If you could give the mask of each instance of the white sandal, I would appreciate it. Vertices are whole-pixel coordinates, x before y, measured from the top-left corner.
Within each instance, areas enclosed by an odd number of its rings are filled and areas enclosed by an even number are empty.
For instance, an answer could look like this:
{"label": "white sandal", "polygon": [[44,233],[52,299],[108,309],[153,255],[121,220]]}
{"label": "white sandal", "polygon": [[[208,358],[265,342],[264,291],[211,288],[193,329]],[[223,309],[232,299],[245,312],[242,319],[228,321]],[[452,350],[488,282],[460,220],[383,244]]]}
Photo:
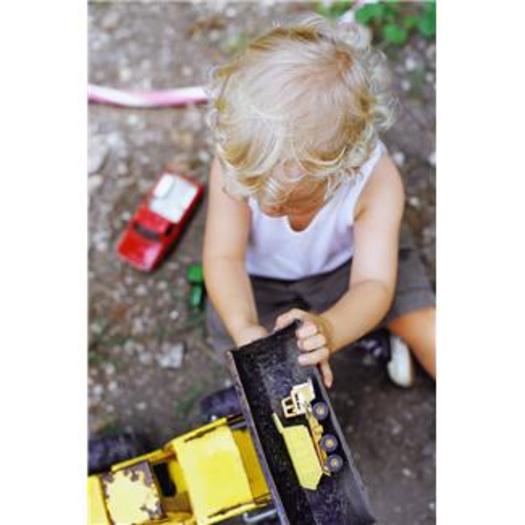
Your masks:
{"label": "white sandal", "polygon": [[410,351],[406,343],[399,337],[393,334],[390,334],[390,359],[387,364],[387,371],[389,376],[393,383],[401,387],[408,388],[414,385],[414,365]]}

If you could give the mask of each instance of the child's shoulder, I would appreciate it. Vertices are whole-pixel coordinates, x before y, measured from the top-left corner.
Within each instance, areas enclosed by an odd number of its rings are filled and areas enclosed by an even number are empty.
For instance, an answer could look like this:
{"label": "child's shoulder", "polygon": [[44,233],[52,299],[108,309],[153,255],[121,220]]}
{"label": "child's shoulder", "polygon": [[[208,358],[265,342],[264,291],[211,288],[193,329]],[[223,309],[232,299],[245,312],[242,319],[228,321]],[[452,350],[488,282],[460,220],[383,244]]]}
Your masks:
{"label": "child's shoulder", "polygon": [[370,209],[381,208],[392,211],[404,207],[404,188],[402,178],[395,164],[389,154],[387,150],[383,147],[370,172],[365,185],[356,204],[355,213],[355,218],[366,210]]}

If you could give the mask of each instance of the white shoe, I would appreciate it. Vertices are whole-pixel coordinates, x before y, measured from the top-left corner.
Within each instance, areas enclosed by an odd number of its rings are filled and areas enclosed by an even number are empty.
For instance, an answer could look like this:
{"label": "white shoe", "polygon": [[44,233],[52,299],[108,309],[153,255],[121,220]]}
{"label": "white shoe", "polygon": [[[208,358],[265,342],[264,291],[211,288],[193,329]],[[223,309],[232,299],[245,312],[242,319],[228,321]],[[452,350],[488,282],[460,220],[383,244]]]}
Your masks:
{"label": "white shoe", "polygon": [[403,340],[394,334],[390,334],[390,344],[391,356],[389,361],[387,364],[387,371],[389,376],[393,383],[400,387],[407,388],[413,386],[414,380],[414,367],[409,348]]}

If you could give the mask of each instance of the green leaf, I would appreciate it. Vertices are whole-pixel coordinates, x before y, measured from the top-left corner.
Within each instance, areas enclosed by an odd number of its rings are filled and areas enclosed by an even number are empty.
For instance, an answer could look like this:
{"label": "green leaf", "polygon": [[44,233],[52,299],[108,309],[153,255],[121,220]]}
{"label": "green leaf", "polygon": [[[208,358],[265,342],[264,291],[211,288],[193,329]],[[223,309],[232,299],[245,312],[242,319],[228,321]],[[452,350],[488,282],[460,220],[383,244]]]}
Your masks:
{"label": "green leaf", "polygon": [[388,42],[399,45],[405,43],[408,37],[408,33],[406,29],[402,27],[398,26],[394,24],[389,24],[384,26],[382,32],[384,39]]}
{"label": "green leaf", "polygon": [[399,12],[399,8],[397,5],[393,6],[389,4],[383,4],[382,18],[383,18],[387,21],[393,21],[396,19]]}
{"label": "green leaf", "polygon": [[436,28],[435,19],[425,17],[420,20],[418,24],[418,28],[421,34],[425,37],[429,38],[434,36],[436,32]]}
{"label": "green leaf", "polygon": [[428,38],[434,36],[436,32],[436,7],[434,2],[428,4],[424,7],[422,15],[418,23],[418,29],[422,35]]}
{"label": "green leaf", "polygon": [[359,9],[356,13],[356,20],[360,23],[364,25],[368,24],[372,21],[379,22],[385,13],[385,5],[380,3],[376,3],[374,4],[366,4]]}
{"label": "green leaf", "polygon": [[338,1],[333,4],[331,9],[333,16],[338,17],[342,16],[345,13],[350,9],[352,2],[350,1]]}
{"label": "green leaf", "polygon": [[339,0],[341,1],[336,1],[328,5],[322,2],[318,2],[316,7],[316,11],[320,14],[326,17],[331,18],[337,18],[343,15],[351,6],[353,0]]}
{"label": "green leaf", "polygon": [[407,29],[411,29],[417,27],[418,23],[419,23],[419,19],[417,16],[413,15],[406,15],[403,19],[402,24],[403,22],[403,27]]}

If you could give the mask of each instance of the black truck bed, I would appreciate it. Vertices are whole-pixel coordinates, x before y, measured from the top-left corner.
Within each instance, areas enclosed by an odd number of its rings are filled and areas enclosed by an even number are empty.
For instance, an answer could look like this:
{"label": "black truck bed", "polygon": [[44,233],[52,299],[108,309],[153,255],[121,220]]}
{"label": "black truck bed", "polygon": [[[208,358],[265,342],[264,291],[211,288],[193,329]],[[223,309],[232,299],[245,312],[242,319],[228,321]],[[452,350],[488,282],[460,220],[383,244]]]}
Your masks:
{"label": "black truck bed", "polygon": [[[235,350],[228,351],[228,361],[244,415],[253,438],[260,461],[266,476],[281,523],[295,525],[366,525],[374,523],[362,481],[353,463],[350,451],[332,408],[316,367],[300,367],[297,362],[298,353],[295,336],[297,322],[288,327],[267,337]],[[343,456],[344,468],[333,476],[323,476],[317,489],[313,491],[302,488],[299,484],[282,437],[277,430],[271,417],[273,412],[281,414],[280,400],[289,394],[292,386],[306,381],[310,376],[316,392],[316,400],[324,400],[330,406],[330,416],[322,422],[325,431],[336,435],[340,443],[338,454]]]}

